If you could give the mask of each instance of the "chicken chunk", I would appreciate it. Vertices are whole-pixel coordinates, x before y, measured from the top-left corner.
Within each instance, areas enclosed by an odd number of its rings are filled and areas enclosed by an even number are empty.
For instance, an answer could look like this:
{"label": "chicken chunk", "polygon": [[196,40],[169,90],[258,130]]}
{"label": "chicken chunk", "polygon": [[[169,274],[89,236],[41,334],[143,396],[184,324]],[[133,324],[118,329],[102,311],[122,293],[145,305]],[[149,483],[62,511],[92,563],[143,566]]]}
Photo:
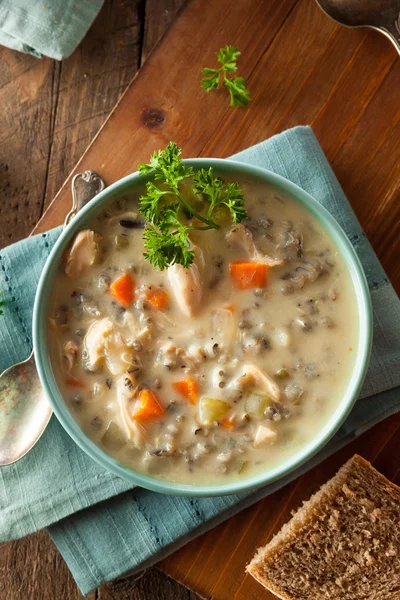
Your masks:
{"label": "chicken chunk", "polygon": [[65,271],[66,275],[71,278],[75,278],[80,276],[98,261],[100,254],[100,249],[99,245],[102,239],[101,235],[89,229],[86,229],[81,231],[77,234],[69,251],[67,257]]}
{"label": "chicken chunk", "polygon": [[123,373],[126,369],[134,367],[140,368],[140,362],[134,349],[126,343],[121,334],[116,330],[114,325],[108,317],[92,322],[84,338],[84,348],[86,352],[86,368],[94,372],[104,364],[113,375]]}
{"label": "chicken chunk", "polygon": [[254,442],[255,447],[266,444],[272,444],[276,441],[277,437],[277,433],[268,427],[263,425],[259,425],[256,432]]}
{"label": "chicken chunk", "polygon": [[136,352],[132,347],[127,345],[121,334],[118,332],[113,333],[107,338],[105,346],[105,358],[107,369],[113,374],[118,374],[122,373],[129,368],[135,368],[141,371],[141,364]]}
{"label": "chicken chunk", "polygon": [[84,348],[86,352],[87,360],[87,368],[90,370],[95,370],[100,367],[105,357],[106,345],[108,337],[114,330],[114,326],[112,322],[109,318],[104,318],[99,320],[95,320],[89,327],[84,339]]}
{"label": "chicken chunk", "polygon": [[126,339],[127,344],[130,345],[135,346],[135,342],[140,342],[143,346],[143,348],[147,348],[152,338],[155,329],[154,324],[154,319],[148,322],[142,324],[130,310],[126,310],[123,316],[122,322],[123,326],[129,328],[129,338]]}
{"label": "chicken chunk", "polygon": [[168,268],[168,273],[169,281],[177,302],[180,308],[184,314],[190,317],[195,315],[199,310],[203,295],[204,284],[203,279],[205,262],[203,254],[199,247],[193,246],[195,257],[193,263],[188,270],[179,264],[174,264]]}
{"label": "chicken chunk", "polygon": [[121,421],[128,439],[132,442],[135,447],[142,450],[146,444],[146,429],[134,419],[132,419],[132,400],[133,400],[137,390],[136,382],[131,374],[126,374],[118,381],[117,388],[117,399]]}
{"label": "chicken chunk", "polygon": [[278,385],[270,376],[263,372],[257,367],[250,364],[243,365],[243,373],[236,381],[237,388],[244,389],[251,386],[262,392],[264,392],[273,400],[279,401],[281,393]]}
{"label": "chicken chunk", "polygon": [[235,224],[226,235],[226,239],[229,245],[237,246],[246,252],[252,261],[265,264],[270,267],[278,266],[284,263],[284,259],[276,259],[262,253],[257,249],[253,239],[253,236],[249,228],[242,224]]}

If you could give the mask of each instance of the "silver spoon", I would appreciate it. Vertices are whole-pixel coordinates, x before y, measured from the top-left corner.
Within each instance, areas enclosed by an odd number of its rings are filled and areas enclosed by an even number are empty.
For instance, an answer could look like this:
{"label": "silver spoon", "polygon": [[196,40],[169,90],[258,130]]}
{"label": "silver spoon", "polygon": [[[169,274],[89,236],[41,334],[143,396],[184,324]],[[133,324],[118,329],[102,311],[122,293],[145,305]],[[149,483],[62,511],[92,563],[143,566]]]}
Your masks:
{"label": "silver spoon", "polygon": [[[43,433],[51,417],[52,411],[38,377],[33,351],[29,358],[5,370],[0,376],[0,466],[10,465],[23,457],[31,450]],[[65,219],[64,226],[69,223],[83,206],[105,187],[104,181],[93,171],[88,170],[81,174],[77,174],[72,181],[72,208]]]}
{"label": "silver spoon", "polygon": [[348,27],[368,27],[376,30],[384,34],[392,43],[400,55],[400,0],[315,0],[328,16],[339,23]]}

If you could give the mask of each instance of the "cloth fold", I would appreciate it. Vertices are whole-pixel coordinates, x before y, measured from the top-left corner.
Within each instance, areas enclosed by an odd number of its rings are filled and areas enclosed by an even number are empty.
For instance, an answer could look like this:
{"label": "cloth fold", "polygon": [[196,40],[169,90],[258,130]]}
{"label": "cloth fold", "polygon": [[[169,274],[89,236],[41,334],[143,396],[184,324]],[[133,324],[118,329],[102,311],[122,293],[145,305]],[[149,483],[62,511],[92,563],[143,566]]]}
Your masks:
{"label": "cloth fold", "polygon": [[[311,129],[306,127],[297,127],[235,155],[232,159],[269,169],[289,179],[307,191],[330,211],[347,233],[361,259],[370,287],[374,313],[374,341],[370,367],[359,400],[341,429],[324,449],[299,469],[277,482],[253,492],[217,498],[180,498],[157,494],[133,486],[106,471],[82,452],[63,430],[54,417],[37,446],[20,462],[0,470],[0,540],[4,541],[23,536],[45,526],[61,552],[81,590],[85,594],[95,587],[126,572],[135,572],[156,562],[191,539],[261,498],[275,491],[312,467],[375,424],[400,409],[400,303],[349,204]],[[0,253],[0,284],[6,303],[3,316],[0,320],[0,370],[20,360],[29,354],[31,341],[30,331],[33,300],[39,275],[49,251],[60,233],[60,228],[8,247]]]}
{"label": "cloth fold", "polygon": [[103,4],[104,0],[50,0],[46,1],[28,0],[0,0],[0,44],[16,50],[31,54],[37,57],[46,56],[60,60],[69,56],[83,39]]}

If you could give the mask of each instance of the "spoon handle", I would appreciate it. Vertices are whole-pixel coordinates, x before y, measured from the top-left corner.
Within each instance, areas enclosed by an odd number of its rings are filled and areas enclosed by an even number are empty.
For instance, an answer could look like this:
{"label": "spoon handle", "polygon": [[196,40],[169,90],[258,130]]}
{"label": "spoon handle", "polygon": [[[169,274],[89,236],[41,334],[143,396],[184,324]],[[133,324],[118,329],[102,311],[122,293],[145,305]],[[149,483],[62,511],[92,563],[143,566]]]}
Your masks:
{"label": "spoon handle", "polygon": [[398,53],[400,54],[400,13],[395,21],[392,25],[384,26],[379,27],[380,31],[390,40],[395,47]]}
{"label": "spoon handle", "polygon": [[70,221],[74,218],[81,208],[82,208],[101,191],[105,188],[105,182],[97,173],[91,170],[86,170],[85,172],[76,174],[72,180],[72,207],[64,222],[64,227],[68,225]]}

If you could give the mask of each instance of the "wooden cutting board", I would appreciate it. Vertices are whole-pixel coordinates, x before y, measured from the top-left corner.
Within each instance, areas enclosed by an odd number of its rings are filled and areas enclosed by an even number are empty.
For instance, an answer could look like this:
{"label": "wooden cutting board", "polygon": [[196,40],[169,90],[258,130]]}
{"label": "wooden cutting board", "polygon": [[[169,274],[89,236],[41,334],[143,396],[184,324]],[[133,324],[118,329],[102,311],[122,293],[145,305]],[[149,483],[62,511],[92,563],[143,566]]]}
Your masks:
{"label": "wooden cutting board", "polygon": [[[191,0],[135,78],[74,171],[90,168],[99,172],[109,184],[135,170],[138,163],[147,159],[152,151],[173,140],[184,149],[184,156],[209,156],[226,157],[289,127],[301,124],[311,124],[379,258],[396,288],[400,290],[400,102],[400,63],[396,53],[386,39],[376,33],[339,27],[326,17],[311,0]],[[400,414],[388,419],[295,482],[192,542],[161,563],[162,569],[203,596],[217,600],[259,600],[273,598],[243,572],[257,547],[266,542],[290,516],[290,512],[319,487],[355,450],[370,460],[391,479],[399,478],[398,445],[400,441]],[[201,67],[215,65],[215,51],[227,44],[237,45],[241,51],[239,74],[247,78],[253,99],[247,110],[229,108],[225,90],[207,94],[200,89]],[[70,207],[70,177],[33,232],[44,231],[61,223]]]}

